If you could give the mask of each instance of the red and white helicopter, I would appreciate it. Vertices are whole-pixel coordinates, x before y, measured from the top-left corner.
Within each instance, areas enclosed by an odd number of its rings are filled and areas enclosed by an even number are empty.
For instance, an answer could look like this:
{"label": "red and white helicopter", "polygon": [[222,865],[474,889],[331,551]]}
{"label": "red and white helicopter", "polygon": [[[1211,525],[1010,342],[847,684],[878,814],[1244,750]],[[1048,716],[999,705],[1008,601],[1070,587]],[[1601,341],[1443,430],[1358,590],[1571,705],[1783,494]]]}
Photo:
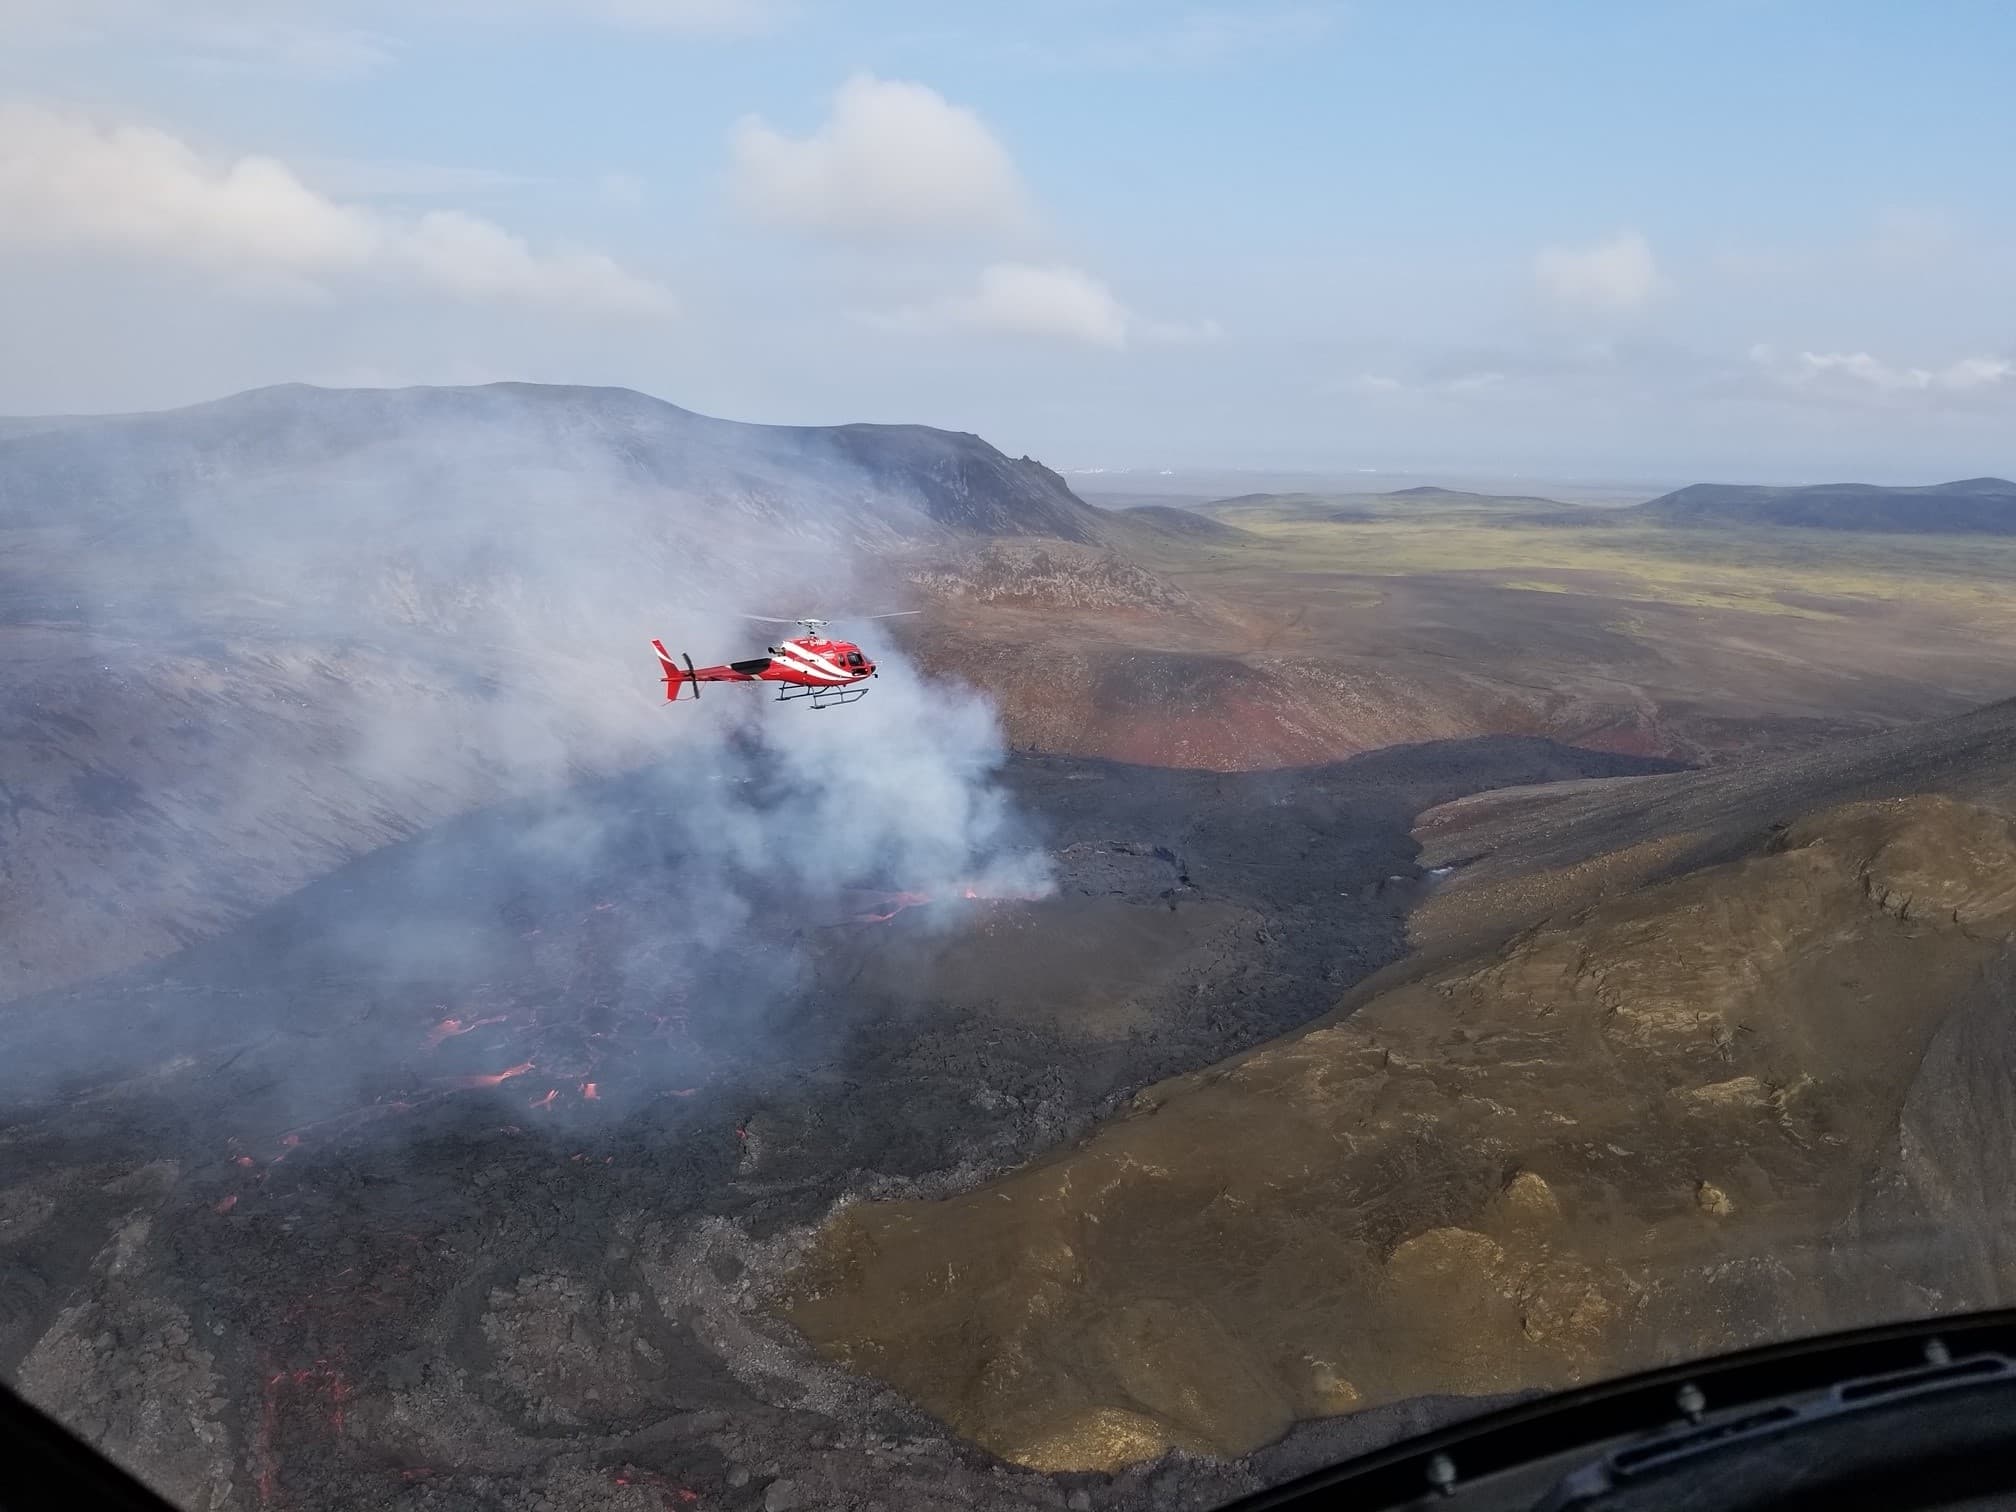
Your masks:
{"label": "red and white helicopter", "polygon": [[[764,656],[696,669],[687,654],[676,661],[659,639],[651,642],[661,664],[668,702],[677,701],[680,688],[690,685],[697,700],[702,682],[766,682],[778,684],[777,702],[810,697],[813,709],[859,701],[869,690],[861,684],[877,675],[874,663],[853,642],[828,638],[820,634],[832,622],[810,618],[788,620],[765,616],[744,615],[749,619],[800,626],[805,633],[767,648]],[[915,610],[859,617],[867,619],[885,619],[923,612]]]}

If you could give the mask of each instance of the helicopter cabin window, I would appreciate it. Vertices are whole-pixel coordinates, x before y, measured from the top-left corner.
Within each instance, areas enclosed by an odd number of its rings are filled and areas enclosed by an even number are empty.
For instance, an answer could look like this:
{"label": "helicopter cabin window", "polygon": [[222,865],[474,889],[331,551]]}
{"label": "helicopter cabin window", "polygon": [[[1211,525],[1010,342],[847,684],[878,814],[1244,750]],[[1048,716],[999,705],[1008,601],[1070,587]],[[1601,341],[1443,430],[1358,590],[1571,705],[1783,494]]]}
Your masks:
{"label": "helicopter cabin window", "polygon": [[863,655],[857,650],[848,654],[846,661],[847,666],[857,668],[864,665]]}

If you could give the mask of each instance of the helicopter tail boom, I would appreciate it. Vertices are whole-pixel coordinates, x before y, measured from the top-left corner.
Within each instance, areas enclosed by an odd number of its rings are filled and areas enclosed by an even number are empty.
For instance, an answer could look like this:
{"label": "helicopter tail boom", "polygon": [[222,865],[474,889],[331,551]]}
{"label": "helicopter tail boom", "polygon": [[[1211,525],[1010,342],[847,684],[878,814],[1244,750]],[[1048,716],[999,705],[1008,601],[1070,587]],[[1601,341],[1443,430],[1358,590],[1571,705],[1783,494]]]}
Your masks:
{"label": "helicopter tail boom", "polygon": [[695,700],[699,695],[699,684],[706,682],[757,682],[772,663],[769,657],[695,669],[690,655],[682,654],[676,660],[659,639],[653,639],[651,644],[659,659],[668,702],[678,701],[681,687],[691,686]]}

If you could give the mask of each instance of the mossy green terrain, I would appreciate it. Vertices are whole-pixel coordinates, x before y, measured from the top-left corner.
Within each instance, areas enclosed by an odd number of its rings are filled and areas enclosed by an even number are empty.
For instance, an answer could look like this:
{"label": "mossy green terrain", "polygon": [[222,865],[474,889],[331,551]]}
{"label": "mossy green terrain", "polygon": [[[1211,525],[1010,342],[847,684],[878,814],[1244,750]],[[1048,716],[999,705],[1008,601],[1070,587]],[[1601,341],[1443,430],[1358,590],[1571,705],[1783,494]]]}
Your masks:
{"label": "mossy green terrain", "polygon": [[[1319,509],[1305,503],[1217,506],[1207,512],[1257,538],[1222,551],[1220,566],[1242,552],[1250,565],[1386,576],[1455,572],[1501,575],[1496,585],[1535,591],[1590,591],[1657,602],[1803,615],[1852,613],[1859,605],[1890,603],[1939,604],[1972,613],[2016,617],[2016,538],[1827,532],[1788,528],[1686,529],[1639,523],[1611,509],[1571,506],[1542,516],[1422,503],[1406,507],[1344,495]],[[1598,574],[1608,581],[1575,583],[1570,574]],[[1372,518],[1325,518],[1358,509]]]}
{"label": "mossy green terrain", "polygon": [[[1385,495],[1253,495],[1190,508],[1238,535],[1194,535],[1116,514],[1115,542],[1075,564],[1046,546],[1044,573],[1017,582],[1086,580],[1054,603],[1006,603],[979,571],[968,594],[957,571],[918,579],[957,619],[935,627],[926,658],[984,680],[999,693],[1012,739],[1153,762],[1237,768],[1325,760],[1395,742],[1517,732],[1693,760],[1956,712],[2016,689],[2016,537],[1664,524],[1628,507],[1427,490]],[[1114,560],[1134,571],[1125,605],[1113,601]]]}

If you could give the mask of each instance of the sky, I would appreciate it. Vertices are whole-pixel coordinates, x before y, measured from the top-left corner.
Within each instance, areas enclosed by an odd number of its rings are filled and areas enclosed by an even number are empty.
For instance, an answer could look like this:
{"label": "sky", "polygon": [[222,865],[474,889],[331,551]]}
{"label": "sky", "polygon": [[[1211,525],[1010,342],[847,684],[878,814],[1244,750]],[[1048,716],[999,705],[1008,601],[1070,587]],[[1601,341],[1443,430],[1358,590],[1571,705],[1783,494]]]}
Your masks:
{"label": "sky", "polygon": [[2016,9],[1992,0],[1913,6],[1845,0],[1634,0],[1630,5],[1499,0],[1267,0],[1191,5],[1132,0],[321,0],[0,0],[0,414],[171,407],[277,381],[369,386],[513,379],[630,386],[705,413],[778,423],[917,422],[970,431],[1063,468],[1369,469],[1589,478],[1925,481],[2016,470],[2016,116],[2007,103]]}

